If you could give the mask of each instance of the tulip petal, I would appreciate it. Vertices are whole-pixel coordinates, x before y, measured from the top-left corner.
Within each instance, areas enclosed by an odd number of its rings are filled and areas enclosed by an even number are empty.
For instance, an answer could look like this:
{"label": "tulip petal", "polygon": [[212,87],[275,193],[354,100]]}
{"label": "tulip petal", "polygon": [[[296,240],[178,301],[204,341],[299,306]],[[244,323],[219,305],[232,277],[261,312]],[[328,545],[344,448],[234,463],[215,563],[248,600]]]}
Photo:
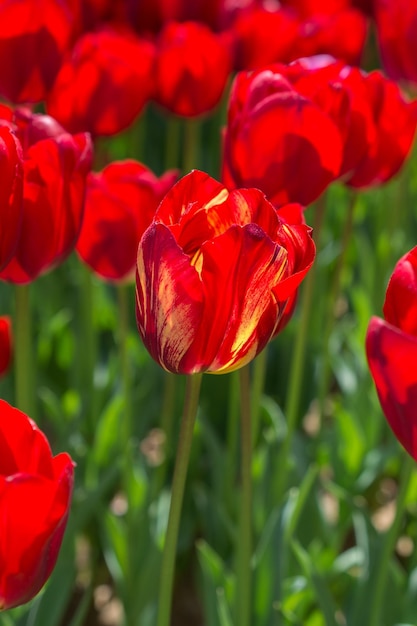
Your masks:
{"label": "tulip petal", "polygon": [[373,317],[369,325],[366,340],[366,349],[368,361],[383,411],[395,435],[402,445],[413,458],[417,460],[417,384],[415,366],[417,359],[417,338],[406,334],[380,318]]}
{"label": "tulip petal", "polygon": [[384,307],[384,316],[387,322],[407,333],[417,336],[417,247],[415,247],[400,259],[397,263],[388,285]]}
{"label": "tulip petal", "polygon": [[203,260],[201,273],[205,297],[205,305],[204,314],[193,346],[183,363],[187,370],[191,369],[191,363],[197,364],[195,371],[223,372],[236,369],[252,359],[266,345],[273,331],[279,311],[277,304],[271,293],[272,288],[281,280],[286,271],[286,250],[276,245],[256,224],[249,224],[244,227],[234,226],[222,235],[204,244],[201,251]]}
{"label": "tulip petal", "polygon": [[[63,483],[57,483],[40,476],[32,476],[25,474],[17,474],[11,477],[0,477],[0,608],[9,608],[25,602],[32,598],[43,585],[54,567],[66,522],[71,491],[72,473]],[[28,515],[30,515],[30,527],[28,527]]]}
{"label": "tulip petal", "polygon": [[153,224],[145,233],[139,245],[137,263],[136,300],[136,308],[138,328],[146,346],[153,357],[163,367],[173,372],[191,373],[181,370],[181,361],[194,340],[197,327],[201,318],[203,295],[201,283],[197,270],[192,265],[189,257],[180,249],[168,228],[161,224]]}

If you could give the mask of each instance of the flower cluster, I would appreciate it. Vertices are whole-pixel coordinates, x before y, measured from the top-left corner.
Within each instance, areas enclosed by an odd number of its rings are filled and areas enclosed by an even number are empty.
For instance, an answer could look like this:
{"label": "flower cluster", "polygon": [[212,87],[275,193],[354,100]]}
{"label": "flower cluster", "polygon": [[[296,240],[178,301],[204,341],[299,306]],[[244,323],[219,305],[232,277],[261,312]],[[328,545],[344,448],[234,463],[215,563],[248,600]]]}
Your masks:
{"label": "flower cluster", "polygon": [[[304,212],[335,180],[356,191],[385,183],[398,172],[411,151],[417,125],[417,102],[405,96],[394,79],[417,83],[416,43],[417,9],[405,0],[300,0],[228,2],[220,1],[119,0],[17,0],[0,2],[0,280],[22,286],[31,283],[64,261],[72,252],[100,278],[113,283],[135,281],[136,328],[154,361],[174,374],[228,373],[248,364],[282,331],[294,312],[298,288],[312,266],[316,252],[312,230],[305,222]],[[26,414],[0,399],[0,611],[29,601],[43,586],[55,565],[68,517],[74,477],[74,464],[67,452],[53,456],[46,437]],[[407,451],[417,460],[417,383],[414,365],[417,353],[417,247],[399,261],[388,287],[383,319],[372,318],[365,346],[381,404],[393,431]],[[220,159],[222,183],[196,168],[181,177],[178,168],[158,173],[129,155],[115,162],[104,150],[105,140],[131,128],[152,103],[161,119],[209,117],[219,106],[231,83]],[[387,73],[360,69],[370,19],[374,19],[382,61]],[[7,374],[13,361],[12,319],[0,311],[0,378]]]}

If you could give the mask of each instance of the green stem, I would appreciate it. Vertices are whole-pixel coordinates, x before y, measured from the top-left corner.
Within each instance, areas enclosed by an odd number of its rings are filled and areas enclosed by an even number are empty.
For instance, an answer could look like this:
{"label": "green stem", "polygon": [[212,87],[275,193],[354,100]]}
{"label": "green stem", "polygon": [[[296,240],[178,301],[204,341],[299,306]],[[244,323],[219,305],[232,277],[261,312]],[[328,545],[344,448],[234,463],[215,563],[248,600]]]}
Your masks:
{"label": "green stem", "polygon": [[36,360],[33,353],[32,320],[30,302],[30,285],[15,285],[15,318],[14,327],[15,347],[14,351],[15,371],[15,398],[17,407],[33,419],[36,419],[36,405],[35,382]]}
{"label": "green stem", "polygon": [[191,171],[191,170],[199,167],[199,152],[200,130],[200,121],[196,119],[185,119],[184,136],[184,141],[183,164],[182,169],[185,175]]}
{"label": "green stem", "polygon": [[117,292],[119,319],[119,332],[118,341],[120,368],[122,380],[124,415],[122,433],[122,437],[124,452],[127,456],[130,449],[132,430],[131,382],[131,374],[129,362],[128,346],[129,326],[129,285],[122,284],[117,286]]}
{"label": "green stem", "polygon": [[177,544],[181,511],[192,442],[194,425],[197,411],[202,374],[195,374],[187,378],[184,407],[179,436],[172,488],[170,509],[162,559],[162,566],[159,591],[157,626],[169,626],[171,612],[173,584]]}
{"label": "green stem", "polygon": [[[133,424],[132,419],[131,369],[129,359],[129,349],[128,342],[129,336],[130,304],[130,284],[118,284],[117,289],[118,313],[119,325],[118,344],[123,400],[123,415],[120,432],[123,463],[123,478],[124,488],[128,502],[128,506],[126,518],[128,545],[134,545],[137,532],[137,517],[133,502],[131,500],[131,490],[132,476],[134,469],[134,461],[132,441]],[[128,551],[125,580],[126,592],[125,620],[126,626],[134,626],[136,622],[135,606],[137,593],[134,567],[135,565],[132,551]]]}
{"label": "green stem", "polygon": [[253,377],[251,389],[251,410],[253,434],[253,440],[256,442],[259,431],[260,408],[262,396],[264,391],[267,366],[268,344],[263,351],[257,356],[253,363]]}
{"label": "green stem", "polygon": [[240,379],[241,421],[241,475],[242,485],[240,503],[239,530],[238,539],[238,560],[236,604],[236,614],[238,626],[249,626],[253,623],[251,619],[252,599],[252,582],[251,569],[252,547],[252,436],[250,390],[250,372],[248,364],[239,371]]}
{"label": "green stem", "polygon": [[382,548],[379,561],[377,567],[373,568],[372,575],[374,578],[374,590],[370,612],[370,618],[368,622],[368,626],[378,626],[382,623],[381,614],[382,610],[385,605],[384,596],[387,592],[387,580],[389,571],[390,561],[394,551],[405,509],[407,493],[410,481],[416,466],[414,460],[407,455],[403,465],[399,481],[399,489],[396,501],[396,511],[394,520],[391,526],[385,535],[385,539]]}
{"label": "green stem", "polygon": [[79,348],[80,350],[77,361],[77,368],[80,392],[83,406],[83,422],[85,426],[87,441],[91,443],[94,437],[96,424],[95,407],[96,401],[94,391],[94,372],[97,349],[97,344],[95,332],[93,315],[94,301],[93,295],[94,287],[92,274],[90,269],[80,263],[80,289],[79,293],[80,299],[80,335]]}
{"label": "green stem", "polygon": [[147,117],[147,109],[144,109],[129,131],[128,138],[128,154],[139,161],[144,161],[144,147],[146,143]]}
{"label": "green stem", "polygon": [[233,371],[228,376],[229,382],[228,417],[227,422],[226,445],[226,456],[224,482],[224,499],[226,510],[230,511],[234,498],[235,491],[236,471],[237,450],[239,398],[239,371]]}
{"label": "green stem", "polygon": [[179,155],[180,135],[181,127],[179,118],[173,115],[170,115],[167,121],[166,139],[165,148],[165,169],[168,170],[174,168],[179,168]]}
{"label": "green stem", "polygon": [[352,236],[355,208],[357,205],[358,195],[353,191],[348,206],[348,211],[341,244],[341,250],[335,270],[328,300],[330,305],[330,310],[328,311],[323,342],[323,361],[321,377],[319,387],[319,399],[320,415],[322,418],[324,411],[324,406],[329,387],[330,371],[330,359],[329,342],[334,328],[335,320],[334,309],[339,297],[341,288],[342,276],[345,263],[347,250]]}
{"label": "green stem", "polygon": [[[304,363],[310,319],[313,307],[313,298],[316,274],[317,270],[317,259],[304,281],[304,287],[300,304],[301,315],[297,332],[296,339],[290,371],[287,400],[285,414],[287,422],[287,434],[284,444],[286,453],[288,453],[290,448],[293,432],[296,426],[298,416],[300,399],[302,395],[301,390],[303,381]],[[317,249],[319,249],[320,234],[324,217],[326,204],[325,201],[325,196],[322,196],[315,209],[313,226]]]}
{"label": "green stem", "polygon": [[161,410],[161,420],[160,425],[165,437],[165,456],[161,464],[156,468],[150,492],[151,500],[158,496],[164,484],[171,455],[172,448],[173,422],[177,384],[180,379],[177,375],[169,372],[164,372],[164,389],[163,400]]}

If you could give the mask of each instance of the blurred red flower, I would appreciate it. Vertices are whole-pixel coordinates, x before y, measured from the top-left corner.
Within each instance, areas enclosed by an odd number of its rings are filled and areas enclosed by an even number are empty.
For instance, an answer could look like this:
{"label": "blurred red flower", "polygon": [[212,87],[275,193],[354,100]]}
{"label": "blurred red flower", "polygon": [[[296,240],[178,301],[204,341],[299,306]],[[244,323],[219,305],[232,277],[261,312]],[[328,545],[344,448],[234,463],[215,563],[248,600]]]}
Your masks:
{"label": "blurred red flower", "polygon": [[118,3],[113,3],[115,11],[118,17],[122,17],[131,24],[141,33],[157,33],[170,21],[186,22],[191,21],[197,21],[206,25],[215,30],[222,28],[230,13],[240,10],[240,5],[248,4],[248,0],[212,0],[123,0]]}
{"label": "blurred red flower", "polygon": [[272,203],[279,205],[294,201],[306,206],[318,197],[330,183],[340,175],[343,152],[342,133],[330,115],[311,99],[300,94],[283,75],[281,66],[272,66],[267,69],[250,72],[240,72],[233,83],[229,102],[227,125],[224,138],[223,179],[228,188],[248,186],[260,188]]}
{"label": "blurred red flower", "polygon": [[0,122],[0,177],[1,181],[0,194],[0,271],[5,267],[12,257],[16,247],[21,226],[22,214],[23,174],[23,156],[21,146],[10,124]]}
{"label": "blurred red flower", "polygon": [[292,59],[320,54],[329,54],[351,65],[359,65],[364,49],[368,30],[366,17],[356,4],[360,4],[360,0],[355,3],[350,0],[285,0],[284,6],[293,10],[299,21],[300,25],[294,52]]}
{"label": "blurred red flower", "polygon": [[179,23],[170,21],[162,30],[157,40],[155,74],[156,85],[155,92],[155,100],[174,114],[186,117],[194,117],[210,111],[217,105],[220,100],[232,69],[232,52],[228,36],[214,34],[207,26],[194,22]]}
{"label": "blurred red flower", "polygon": [[73,463],[68,454],[62,453],[53,457],[46,437],[27,416],[0,399],[0,563],[0,609],[8,609],[26,602],[35,596],[45,583],[54,568],[64,533],[70,506],[73,484]]}
{"label": "blurred red flower", "polygon": [[150,98],[153,91],[153,75],[154,45],[149,41],[141,39],[128,29],[118,32],[107,28],[99,31],[85,34],[78,39],[71,53],[64,62],[53,87],[47,98],[47,112],[56,119],[68,131],[72,133],[87,131],[95,136],[116,134],[126,128],[134,121]]}
{"label": "blurred red flower", "polygon": [[396,80],[404,80],[413,83],[417,83],[417,7],[416,3],[409,0],[374,0],[374,6],[376,21],[378,42],[382,63],[387,75]]}
{"label": "blurred red flower", "polygon": [[365,77],[365,86],[375,129],[374,138],[362,159],[356,166],[351,176],[346,179],[346,183],[355,188],[362,188],[386,182],[398,172],[411,150],[417,126],[417,101],[409,102],[401,92],[397,84],[387,79],[379,71],[374,71]]}
{"label": "blurred red flower", "polygon": [[352,65],[360,65],[367,35],[367,22],[365,16],[358,10],[349,8],[330,15],[319,15],[313,16],[300,23],[296,49],[298,57],[310,56],[318,54],[329,54]]}
{"label": "blurred red flower", "polygon": [[384,183],[397,173],[410,151],[414,137],[417,120],[417,102],[408,102],[396,84],[386,78],[378,71],[367,73],[326,55],[317,56],[300,59],[287,66],[276,66],[282,74],[300,94],[314,102],[321,110],[326,112],[338,127],[343,141],[343,159],[339,175],[345,183],[356,188],[361,188]]}
{"label": "blurred red flower", "polygon": [[411,456],[417,461],[417,372],[415,367],[417,360],[417,247],[415,247],[397,263],[388,285],[384,307],[384,319],[373,317],[369,324],[366,339],[366,351],[370,369],[382,408],[390,426],[398,440]]}
{"label": "blurred red flower", "polygon": [[233,25],[233,30],[236,39],[235,50],[235,69],[240,70],[258,69],[275,62],[288,62],[293,60],[299,34],[299,23],[293,14],[288,11],[282,9],[271,11],[258,7],[253,7],[246,10],[241,10],[237,15]]}
{"label": "blurred red flower", "polygon": [[0,57],[3,61],[0,65],[0,94],[14,103],[37,102],[43,100],[54,81],[58,72],[64,55],[70,43],[74,20],[65,2],[53,0],[0,0]]}
{"label": "blurred red flower", "polygon": [[314,261],[315,248],[310,229],[304,225],[289,225],[282,222],[273,206],[258,189],[242,189],[229,192],[219,183],[202,172],[194,170],[172,187],[159,206],[154,220],[141,239],[138,250],[136,292],[136,308],[138,328],[146,347],[154,359],[164,368],[175,373],[189,374],[206,371],[222,373],[240,368],[254,358],[275,334],[286,305]]}
{"label": "blurred red flower", "polygon": [[82,260],[104,279],[116,281],[134,277],[138,244],[142,235],[151,222],[159,202],[178,177],[178,171],[168,171],[159,179],[146,167],[140,163],[132,160],[111,163],[98,173],[91,173],[87,180],[86,204],[83,224],[76,249]]}
{"label": "blurred red flower", "polygon": [[18,109],[14,112],[3,106],[0,110],[0,114],[13,122],[18,136],[23,148],[24,161],[23,210],[21,229],[14,256],[0,274],[1,279],[15,283],[28,283],[63,260],[73,250],[80,231],[83,215],[86,177],[91,167],[92,153],[91,142],[87,134],[71,135],[65,132],[57,122],[48,116],[33,114],[26,109]]}
{"label": "blurred red flower", "polygon": [[11,321],[8,316],[0,316],[0,377],[4,375],[7,371],[9,367],[12,356],[12,336]]}

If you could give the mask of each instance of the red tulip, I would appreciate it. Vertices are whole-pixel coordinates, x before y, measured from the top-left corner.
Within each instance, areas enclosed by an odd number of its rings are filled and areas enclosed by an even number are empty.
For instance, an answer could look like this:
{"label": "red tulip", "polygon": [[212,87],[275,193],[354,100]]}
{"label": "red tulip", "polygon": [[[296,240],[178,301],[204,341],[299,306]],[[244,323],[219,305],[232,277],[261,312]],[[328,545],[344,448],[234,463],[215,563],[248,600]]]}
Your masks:
{"label": "red tulip", "polygon": [[415,365],[417,361],[417,247],[415,247],[397,263],[388,285],[384,307],[385,320],[375,317],[370,320],[366,340],[366,347],[368,362],[375,384],[381,405],[390,426],[398,440],[411,456],[417,460],[417,373]]}
{"label": "red tulip", "polygon": [[340,131],[343,143],[343,159],[339,174],[345,183],[352,187],[361,188],[383,183],[391,178],[401,167],[411,148],[417,122],[417,102],[407,102],[396,84],[385,78],[379,71],[368,74],[325,55],[320,55],[299,60],[287,66],[276,66],[279,71],[301,95],[311,100],[330,116]]}
{"label": "red tulip", "polygon": [[360,162],[356,166],[351,176],[346,180],[347,184],[355,188],[362,188],[383,183],[393,177],[400,169],[411,150],[417,126],[417,101],[409,102],[402,94],[397,84],[385,78],[380,72],[374,71],[365,78],[365,86],[375,128],[374,139]]}
{"label": "red tulip", "polygon": [[70,132],[74,133],[88,131],[94,136],[115,134],[128,127],[140,113],[153,92],[152,71],[154,56],[154,47],[151,42],[140,39],[129,31],[117,32],[109,29],[86,34],[79,38],[71,54],[66,60],[47,99],[47,111]]}
{"label": "red tulip", "polygon": [[396,80],[404,80],[413,83],[417,83],[417,8],[416,3],[409,0],[374,0],[378,42],[383,66],[388,76]]}
{"label": "red tulip", "polygon": [[361,11],[349,8],[330,15],[318,15],[310,17],[300,24],[296,49],[298,57],[310,56],[318,54],[329,54],[352,65],[359,65],[362,57],[367,35],[367,20]]}
{"label": "red tulip", "polygon": [[0,377],[2,377],[7,371],[9,367],[11,359],[12,353],[12,337],[11,322],[9,316],[0,316]]}
{"label": "red tulip", "polygon": [[[0,278],[15,283],[28,283],[63,260],[73,250],[80,231],[84,208],[85,180],[91,165],[92,151],[89,135],[83,134],[73,136],[67,133],[49,116],[32,114],[24,109],[16,110],[13,117],[17,133],[24,150],[23,216],[20,234],[14,256],[0,274]],[[0,112],[7,113],[12,117],[11,111],[3,107]]]}
{"label": "red tulip", "polygon": [[111,163],[99,173],[91,173],[87,181],[86,205],[82,229],[77,245],[77,251],[81,258],[102,278],[110,280],[121,280],[134,275],[138,244],[142,235],[151,222],[159,202],[178,177],[177,171],[169,171],[159,179],[145,166],[133,160]]}
{"label": "red tulip", "polygon": [[179,23],[175,22],[169,22],[162,31],[157,41],[156,66],[155,71],[156,89],[155,100],[174,114],[187,117],[194,117],[210,111],[219,103],[232,68],[232,55],[230,47],[225,37],[214,33],[205,25],[194,22]]}
{"label": "red tulip", "polygon": [[53,457],[46,437],[27,416],[0,399],[0,564],[0,609],[8,609],[26,602],[35,596],[49,577],[54,567],[62,540],[68,516],[73,484],[73,463],[68,454],[62,453]]}
{"label": "red tulip", "polygon": [[[230,14],[240,9],[239,2],[230,2],[224,0],[123,0],[118,3],[113,2],[114,8],[117,12],[118,17],[124,16],[125,20],[134,25],[135,29],[143,33],[157,33],[170,21],[186,22],[191,21],[196,21],[204,24],[212,29],[218,30],[222,28],[228,20]],[[247,4],[249,0],[244,0],[241,4]]]}
{"label": "red tulip", "polygon": [[283,0],[282,4],[295,10],[301,17],[306,18],[318,15],[333,15],[349,7],[351,4],[350,0]]}
{"label": "red tulip", "polygon": [[235,68],[239,70],[257,69],[275,62],[288,62],[294,58],[294,50],[298,36],[299,25],[297,19],[289,12],[282,9],[271,11],[260,8],[252,8],[238,13],[233,25],[233,29],[236,39]]}
{"label": "red tulip", "polygon": [[240,72],[232,85],[224,144],[223,175],[225,184],[228,188],[247,186],[260,188],[272,203],[278,205],[296,201],[305,206],[315,200],[333,180],[340,175],[343,151],[341,131],[327,112],[323,110],[312,100],[300,94],[281,73],[281,66],[252,72]]}
{"label": "red tulip", "polygon": [[10,260],[15,250],[20,230],[22,215],[23,169],[23,158],[21,146],[11,127],[7,124],[2,125],[0,120],[0,177],[1,181],[0,194],[0,270],[4,268]]}
{"label": "red tulip", "polygon": [[33,102],[42,101],[53,84],[70,41],[73,23],[72,17],[65,2],[53,0],[0,0],[0,57],[3,61],[0,65],[0,94],[14,103]]}
{"label": "red tulip", "polygon": [[274,335],[287,303],[313,262],[315,251],[310,229],[304,225],[290,226],[281,221],[276,210],[258,189],[242,189],[229,192],[219,183],[204,173],[194,170],[175,184],[160,204],[154,220],[141,239],[138,250],[137,269],[136,306],[138,328],[146,347],[154,359],[164,368],[175,373],[191,374],[204,371],[221,373],[238,369],[254,358]]}

